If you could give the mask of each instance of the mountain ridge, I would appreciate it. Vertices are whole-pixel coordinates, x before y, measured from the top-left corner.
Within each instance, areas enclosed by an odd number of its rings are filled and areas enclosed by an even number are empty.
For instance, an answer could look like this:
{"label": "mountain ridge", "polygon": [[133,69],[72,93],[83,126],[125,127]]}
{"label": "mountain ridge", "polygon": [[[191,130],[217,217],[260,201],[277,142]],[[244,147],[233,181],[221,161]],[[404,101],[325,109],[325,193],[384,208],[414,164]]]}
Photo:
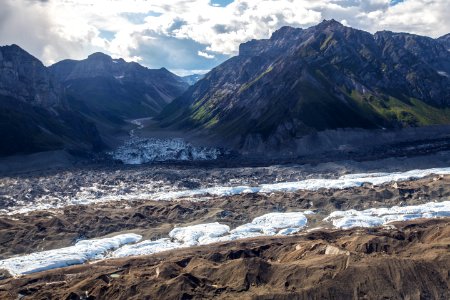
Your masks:
{"label": "mountain ridge", "polygon": [[450,79],[443,74],[450,73],[450,53],[435,39],[408,34],[381,32],[374,34],[344,26],[335,20],[326,21],[306,29],[283,27],[274,33],[270,39],[250,41],[239,46],[239,55],[231,58],[215,68],[186,92],[165,108],[158,118],[164,128],[187,129],[188,133],[230,141],[231,146],[242,149],[252,149],[261,144],[268,144],[271,149],[280,148],[305,135],[319,131],[343,128],[363,128],[367,129],[396,128],[450,123]]}
{"label": "mountain ridge", "polygon": [[0,145],[0,156],[64,149],[77,152],[93,152],[101,150],[104,146],[94,124],[90,122],[77,112],[71,109],[67,101],[64,89],[40,61],[17,45],[0,46],[0,132],[2,132],[2,141]]}
{"label": "mountain ridge", "polygon": [[127,62],[122,59],[113,59],[104,53],[98,52],[90,55],[85,60],[63,60],[49,67],[52,74],[60,80],[74,102],[80,104],[79,108],[86,113],[100,115],[110,120],[120,120],[152,116],[160,112],[164,106],[187,89],[188,85],[179,77],[164,68],[158,69],[150,69],[133,62]]}
{"label": "mountain ridge", "polygon": [[44,66],[42,62],[17,45],[0,46],[0,130],[3,136],[0,156],[59,150],[66,150],[84,155],[99,151],[114,145],[121,136],[128,134],[127,119],[153,116],[189,86],[182,79],[164,68],[152,70],[133,62],[129,63],[122,59],[113,59],[109,56],[99,52],[91,54],[85,61],[64,60],[49,67]]}

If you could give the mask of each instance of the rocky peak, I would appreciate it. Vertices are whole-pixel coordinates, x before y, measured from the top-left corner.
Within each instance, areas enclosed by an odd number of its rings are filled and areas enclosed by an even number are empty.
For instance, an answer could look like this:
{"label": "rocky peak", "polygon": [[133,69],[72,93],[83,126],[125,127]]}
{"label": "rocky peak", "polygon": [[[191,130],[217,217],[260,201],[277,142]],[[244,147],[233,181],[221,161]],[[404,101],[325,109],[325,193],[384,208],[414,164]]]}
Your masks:
{"label": "rocky peak", "polygon": [[113,77],[117,73],[124,73],[121,69],[127,63],[123,60],[113,60],[110,56],[100,52],[96,52],[88,56],[88,58],[80,61],[72,60],[65,60],[55,64],[50,67],[51,71],[62,81],[72,80],[80,78]]}
{"label": "rocky peak", "polygon": [[304,30],[300,28],[296,28],[288,26],[284,26],[274,32],[271,37],[270,40],[277,40],[284,39],[295,36],[299,34]]}
{"label": "rocky peak", "polygon": [[425,62],[440,71],[450,72],[450,52],[446,49],[445,45],[432,38],[429,37],[406,33],[396,33],[388,31],[382,31],[375,33],[374,37],[377,44],[382,49],[384,54],[394,58],[395,62],[402,61],[407,61],[420,60]]}
{"label": "rocky peak", "polygon": [[112,62],[112,58],[108,55],[105,54],[101,52],[97,52],[90,55],[89,55],[87,59],[91,61],[97,61],[108,62]]}
{"label": "rocky peak", "polygon": [[318,28],[316,29],[332,28],[336,29],[345,27],[344,25],[334,19],[326,20],[325,18],[322,22],[315,26],[314,27]]}
{"label": "rocky peak", "polygon": [[282,53],[282,51],[295,44],[302,36],[303,29],[299,28],[295,28],[288,26],[284,26],[279,29],[273,33],[270,39],[254,40],[241,44],[239,48],[239,56],[255,56],[265,54],[265,55],[274,56],[278,55]]}
{"label": "rocky peak", "polygon": [[51,72],[61,81],[72,100],[76,99],[79,103],[84,103],[87,113],[98,116],[116,124],[122,120],[150,116],[160,112],[162,108],[187,89],[188,85],[179,77],[165,69],[149,69],[136,62],[127,62],[120,58],[113,58],[103,53],[98,52],[90,55],[85,60],[67,60],[56,63],[50,67]]}
{"label": "rocky peak", "polygon": [[0,48],[0,95],[9,96],[26,102],[32,104],[46,107],[50,106],[54,106],[62,104],[61,99],[62,88],[51,76],[46,67],[36,58],[18,46],[16,45],[4,46]]}

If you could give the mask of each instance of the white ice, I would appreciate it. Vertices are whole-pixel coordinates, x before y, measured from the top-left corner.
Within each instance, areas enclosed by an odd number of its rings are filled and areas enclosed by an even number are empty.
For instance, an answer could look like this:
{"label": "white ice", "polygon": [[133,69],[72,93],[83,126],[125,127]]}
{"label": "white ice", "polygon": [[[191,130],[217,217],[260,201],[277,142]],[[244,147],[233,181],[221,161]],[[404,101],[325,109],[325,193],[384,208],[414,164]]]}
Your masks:
{"label": "white ice", "polygon": [[89,260],[102,258],[106,252],[111,250],[116,249],[125,244],[134,243],[138,241],[142,238],[140,235],[129,233],[131,234],[123,234],[108,238],[85,240],[77,242],[74,246],[46,251],[33,253],[32,254],[5,259],[0,261],[0,269],[7,269],[12,275],[27,274],[78,264],[82,264]]}
{"label": "white ice", "polygon": [[257,236],[278,234],[287,235],[297,232],[306,226],[307,219],[303,213],[299,212],[289,213],[270,213],[256,218],[250,223],[238,227],[231,231],[228,225],[216,223],[201,224],[183,227],[176,227],[169,234],[169,238],[163,238],[155,241],[147,240],[137,243],[142,237],[136,234],[123,234],[108,238],[78,241],[74,246],[58,249],[34,253],[27,255],[11,258],[0,261],[0,269],[6,269],[13,275],[26,274],[83,263],[89,260],[153,254],[165,251],[184,247],[188,247]]}
{"label": "white ice", "polygon": [[206,239],[218,237],[227,234],[230,230],[229,226],[221,224],[216,222],[214,223],[202,224],[185,227],[181,227],[175,228],[169,233],[169,237],[182,243],[191,246],[197,245]]}
{"label": "white ice", "polygon": [[245,224],[234,229],[231,233],[239,233],[256,232],[267,235],[273,235],[281,232],[284,233],[286,229],[292,230],[294,228],[303,228],[305,225],[306,227],[307,219],[303,213],[299,212],[292,212],[288,213],[271,213],[255,218],[251,223]]}
{"label": "white ice", "polygon": [[337,179],[311,179],[294,182],[286,182],[270,184],[264,184],[254,187],[246,186],[224,187],[217,187],[200,189],[158,193],[153,198],[157,200],[165,200],[206,195],[217,196],[228,196],[247,193],[262,193],[285,192],[294,192],[300,190],[309,190],[314,191],[322,188],[329,189],[342,189],[362,186],[365,182],[374,185],[380,185],[386,183],[403,181],[422,178],[432,174],[441,175],[446,175],[450,174],[450,168],[432,168],[434,169],[414,170],[404,172],[384,173],[374,173],[352,174],[342,176]]}
{"label": "white ice", "polygon": [[27,213],[32,211],[54,209],[61,208],[70,205],[85,205],[109,201],[132,200],[171,200],[181,198],[191,198],[205,196],[230,196],[238,194],[253,193],[294,192],[300,190],[309,190],[314,191],[322,188],[329,189],[342,189],[362,186],[365,182],[374,185],[379,185],[391,182],[397,182],[422,178],[432,174],[441,175],[446,175],[450,174],[450,168],[432,168],[434,169],[413,170],[404,172],[386,173],[373,173],[351,174],[342,176],[336,179],[311,179],[294,182],[285,182],[270,184],[265,184],[254,186],[222,186],[189,190],[173,191],[171,186],[156,187],[157,182],[142,185],[141,188],[135,188],[128,190],[125,186],[111,187],[105,187],[112,190],[108,192],[94,187],[81,191],[77,197],[60,199],[43,199],[32,201],[28,204],[23,204],[8,208],[4,210],[0,210],[0,214],[7,214],[11,215],[21,213]]}
{"label": "white ice", "polygon": [[274,213],[267,214],[256,218],[250,223],[239,226],[234,229],[227,235],[207,238],[202,240],[201,243],[206,244],[217,242],[221,242],[260,236],[269,236],[278,234],[281,235],[287,235],[295,233],[301,230],[307,223],[307,219],[304,213],[309,213],[310,211],[305,212]]}
{"label": "white ice", "polygon": [[172,241],[168,238],[163,238],[154,241],[146,240],[136,244],[126,245],[122,247],[111,253],[110,257],[124,257],[129,256],[148,255],[160,252],[176,249],[185,246],[181,243],[176,241]]}
{"label": "white ice", "polygon": [[[122,257],[152,254],[174,249],[234,240],[259,236],[286,235],[298,232],[306,226],[307,222],[306,214],[311,214],[310,210],[305,212],[271,213],[255,218],[250,222],[230,230],[229,226],[218,223],[201,224],[174,228],[169,234],[169,238],[164,238],[154,241],[147,240],[137,243],[142,237],[135,234],[124,234],[109,238],[80,241],[71,247],[35,253],[19,257],[15,257],[0,261],[0,267],[9,270],[12,275],[25,274],[82,263],[94,259]],[[361,211],[351,210],[333,212],[323,220],[331,222],[336,227],[345,229],[355,227],[371,227],[383,225],[393,221],[401,221],[420,218],[450,217],[450,201],[443,202],[433,202],[420,205],[400,207],[396,206],[389,208],[374,208]],[[108,254],[107,252],[115,249],[116,250]]]}
{"label": "white ice", "polygon": [[270,213],[256,218],[251,222],[230,230],[229,226],[218,223],[213,223],[174,228],[169,234],[170,239],[165,238],[154,241],[143,241],[139,243],[131,245],[127,245],[111,253],[110,257],[119,257],[152,254],[173,249],[201,245],[205,245],[217,242],[223,242],[252,237],[274,235],[274,234],[287,235],[295,233],[299,231],[306,226],[307,220],[303,212],[291,212],[289,213]]}
{"label": "white ice", "polygon": [[403,221],[420,218],[450,217],[450,201],[446,201],[442,202],[432,202],[420,205],[410,206],[396,206],[389,208],[373,208],[361,211],[354,210],[338,211],[333,212],[323,220],[332,222],[333,226],[344,229],[356,227],[372,227],[379,226],[396,221]]}
{"label": "white ice", "polygon": [[[216,160],[222,152],[218,149],[214,148],[200,147],[195,146],[187,142],[180,138],[167,139],[147,138],[142,138],[134,136],[134,131],[130,131],[131,139],[113,152],[110,153],[114,159],[119,160],[126,164],[142,164],[152,162],[176,160],[177,161],[200,160]],[[142,123],[133,123],[140,126]]]}

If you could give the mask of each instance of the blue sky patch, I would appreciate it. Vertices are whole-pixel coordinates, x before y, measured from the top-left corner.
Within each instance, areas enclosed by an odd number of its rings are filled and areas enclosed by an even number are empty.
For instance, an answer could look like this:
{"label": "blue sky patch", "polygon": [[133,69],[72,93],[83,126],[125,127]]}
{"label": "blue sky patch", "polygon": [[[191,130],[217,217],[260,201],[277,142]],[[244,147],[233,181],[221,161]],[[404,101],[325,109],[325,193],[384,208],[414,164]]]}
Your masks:
{"label": "blue sky patch", "polygon": [[121,15],[127,19],[129,21],[134,24],[141,24],[145,23],[145,18],[150,16],[157,17],[161,16],[163,14],[159,13],[150,11],[146,13],[122,13]]}
{"label": "blue sky patch", "polygon": [[233,0],[211,0],[211,5],[215,6],[219,6],[224,7],[233,2],[235,1]]}
{"label": "blue sky patch", "polygon": [[404,1],[405,0],[391,0],[391,5],[395,5]]}
{"label": "blue sky patch", "polygon": [[109,41],[113,40],[115,36],[115,32],[104,30],[100,30],[100,34],[99,35],[100,37],[105,39]]}

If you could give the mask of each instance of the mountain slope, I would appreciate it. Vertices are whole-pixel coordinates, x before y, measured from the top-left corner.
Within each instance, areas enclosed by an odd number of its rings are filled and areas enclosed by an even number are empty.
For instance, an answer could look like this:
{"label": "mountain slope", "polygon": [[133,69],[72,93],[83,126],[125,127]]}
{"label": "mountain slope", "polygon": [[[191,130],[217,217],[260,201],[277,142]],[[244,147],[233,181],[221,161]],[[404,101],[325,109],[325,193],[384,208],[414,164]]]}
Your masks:
{"label": "mountain slope", "polygon": [[90,151],[102,149],[102,142],[95,126],[78,113],[69,108],[63,88],[51,75],[41,62],[16,45],[0,47],[0,130],[2,138],[0,145],[0,156],[43,151],[64,149],[76,151]]}
{"label": "mountain slope", "polygon": [[176,97],[186,90],[188,86],[181,78],[173,74],[164,68],[156,70],[146,68],[134,62],[130,63],[126,62],[122,59],[114,59],[102,53],[94,53],[84,60],[79,61],[71,60],[64,60],[53,65],[49,68],[53,75],[62,82],[70,98],[70,104],[85,114],[92,116],[96,119],[101,118],[113,123],[121,123],[125,119],[154,116]]}
{"label": "mountain slope", "polygon": [[450,51],[450,33],[448,34],[447,34],[443,36],[438,38],[437,41],[441,43],[446,49]]}
{"label": "mountain slope", "polygon": [[239,55],[230,59],[214,69],[182,95],[164,109],[159,118],[163,127],[186,129],[190,132],[215,138],[238,148],[251,149],[260,144],[266,144],[273,148],[281,148],[298,138],[310,133],[329,129],[346,128],[395,128],[450,123],[450,79],[445,75],[450,73],[450,54],[442,44],[433,39],[409,34],[387,32],[369,33],[344,26],[331,19],[305,30],[288,27],[276,31],[269,40],[254,40],[241,45]]}

